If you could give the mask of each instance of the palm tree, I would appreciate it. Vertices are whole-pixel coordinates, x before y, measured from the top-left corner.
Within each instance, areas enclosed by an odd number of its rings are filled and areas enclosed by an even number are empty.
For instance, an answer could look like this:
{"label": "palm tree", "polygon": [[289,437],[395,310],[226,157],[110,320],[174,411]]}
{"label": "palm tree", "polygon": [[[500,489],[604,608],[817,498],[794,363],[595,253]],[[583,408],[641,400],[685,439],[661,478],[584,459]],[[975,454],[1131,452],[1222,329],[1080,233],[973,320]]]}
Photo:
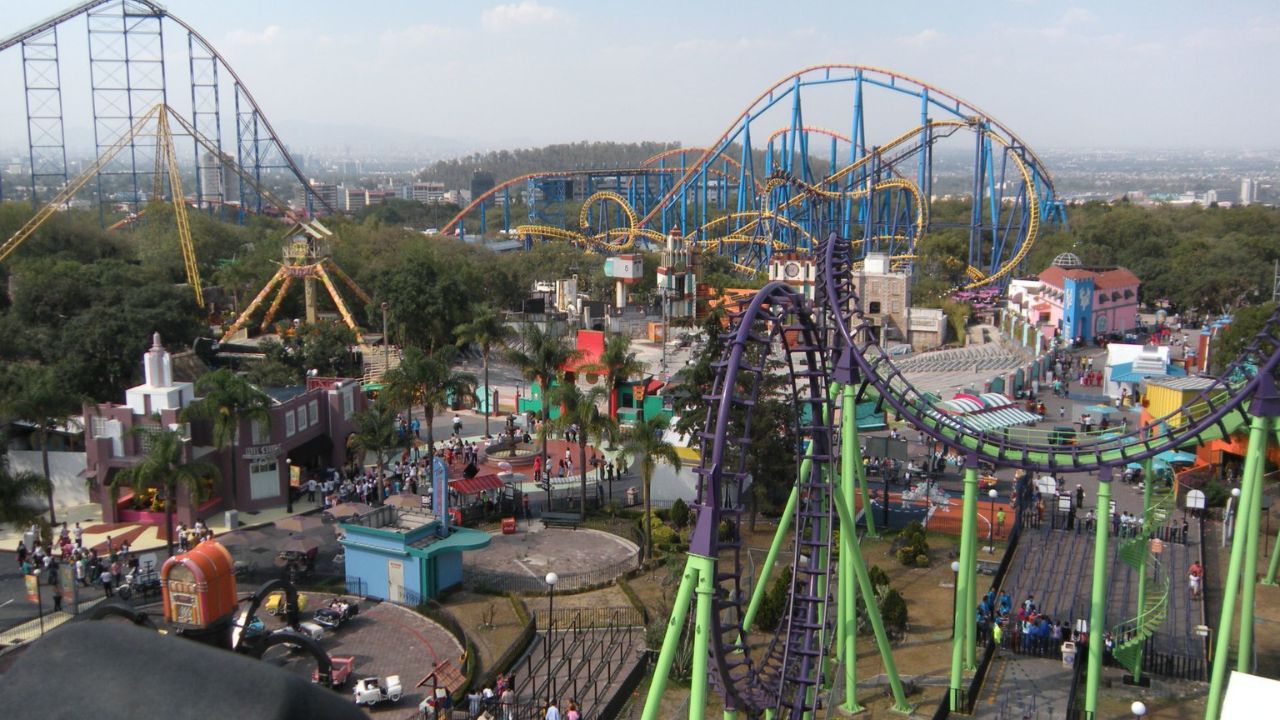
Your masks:
{"label": "palm tree", "polygon": [[580,520],[585,521],[587,464],[586,459],[586,449],[590,438],[613,437],[616,433],[617,423],[605,413],[601,413],[597,405],[598,400],[604,396],[604,389],[596,387],[585,393],[575,384],[563,384],[556,387],[551,396],[551,400],[562,407],[562,411],[558,419],[551,424],[557,429],[564,430],[576,425],[578,431],[577,440],[580,464]]}
{"label": "palm tree", "polygon": [[360,465],[367,453],[374,453],[378,460],[378,469],[379,489],[377,496],[379,505],[382,497],[381,485],[388,456],[387,451],[398,446],[401,442],[396,425],[395,407],[388,403],[379,401],[369,408],[358,412],[354,415],[355,429],[350,439],[351,447],[360,454]]}
{"label": "palm tree", "polygon": [[667,424],[659,415],[633,425],[624,432],[622,438],[622,456],[627,457],[632,465],[639,464],[642,480],[644,500],[644,523],[645,559],[650,558],[652,547],[651,522],[651,482],[657,460],[664,460],[678,471],[683,466],[674,446],[662,438]]}
{"label": "palm tree", "polygon": [[434,452],[433,420],[437,411],[449,407],[449,400],[474,391],[477,381],[473,374],[451,370],[447,360],[439,356],[427,355],[417,348],[409,347],[400,366],[387,372],[384,378],[386,397],[389,404],[397,409],[412,410],[416,405],[422,408],[427,434],[428,447]]}
{"label": "palm tree", "polygon": [[59,426],[63,424],[78,405],[79,399],[62,379],[59,366],[35,366],[22,369],[12,377],[12,391],[6,404],[8,411],[13,417],[33,423],[35,428],[34,435],[40,447],[44,477],[48,482],[44,485],[51,525],[57,525],[49,463],[48,444],[50,434]]}
{"label": "palm tree", "polygon": [[237,470],[239,454],[236,450],[239,439],[239,429],[245,420],[259,423],[266,428],[270,425],[270,398],[246,379],[226,367],[206,374],[198,379],[195,389],[202,397],[191,404],[182,411],[181,419],[186,422],[193,420],[209,421],[212,426],[213,443],[220,451],[230,446],[232,450],[231,475],[232,505],[238,505],[238,485]]}
{"label": "palm tree", "polygon": [[204,480],[218,477],[219,471],[215,465],[205,461],[191,460],[185,450],[188,440],[178,431],[157,427],[140,426],[134,430],[148,439],[151,444],[141,462],[116,473],[110,484],[112,500],[117,498],[121,487],[127,486],[139,495],[149,488],[162,488],[165,494],[166,542],[168,554],[173,555],[173,523],[179,486],[192,497],[194,503],[198,503],[205,498]]}
{"label": "palm tree", "polygon": [[11,471],[8,465],[8,456],[0,453],[0,525],[10,525],[23,529],[42,515],[42,511],[30,504],[31,497],[38,493],[47,493],[50,483],[48,479],[36,473],[27,471]]}
{"label": "palm tree", "polygon": [[[542,390],[541,419],[544,426],[549,417],[549,395],[552,382],[563,378],[565,364],[580,356],[581,352],[570,347],[567,336],[560,330],[543,330],[539,325],[527,324],[522,333],[522,348],[508,350],[508,359],[519,368],[523,377],[530,382],[539,384]],[[547,434],[540,431],[542,466],[547,468]]]}
{"label": "palm tree", "polygon": [[641,376],[647,369],[644,363],[638,360],[635,352],[631,351],[629,336],[619,333],[610,333],[607,338],[599,362],[590,367],[591,371],[603,374],[608,395],[608,410],[609,416],[616,419],[618,412],[618,389],[621,384],[631,378]]}
{"label": "palm tree", "polygon": [[484,387],[488,397],[484,399],[485,405],[489,412],[485,412],[485,434],[486,438],[490,435],[489,416],[493,408],[489,406],[493,392],[489,382],[489,364],[491,349],[505,347],[506,343],[515,335],[515,331],[500,318],[492,306],[482,305],[475,309],[472,321],[460,326],[456,330],[459,345],[479,344],[482,354]]}

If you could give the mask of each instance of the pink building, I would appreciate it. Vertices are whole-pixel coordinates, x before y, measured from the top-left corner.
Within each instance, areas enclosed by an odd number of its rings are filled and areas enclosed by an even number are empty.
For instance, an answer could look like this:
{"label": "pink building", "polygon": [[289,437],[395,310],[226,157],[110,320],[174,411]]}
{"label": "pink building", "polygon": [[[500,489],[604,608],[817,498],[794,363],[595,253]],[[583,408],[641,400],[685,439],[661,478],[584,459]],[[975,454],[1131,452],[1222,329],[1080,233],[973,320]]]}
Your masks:
{"label": "pink building", "polygon": [[1053,265],[1034,278],[1012,281],[1008,291],[1008,309],[1029,320],[1048,338],[1058,336],[1087,342],[1112,332],[1123,333],[1132,331],[1137,326],[1139,279],[1127,269],[1118,267],[1084,267],[1074,254],[1064,253],[1055,258]]}
{"label": "pink building", "polygon": [[[346,440],[354,430],[354,413],[364,408],[366,399],[356,379],[310,378],[306,386],[271,392],[270,422],[267,428],[246,420],[240,429],[238,442],[219,451],[212,443],[212,428],[206,423],[193,423],[185,450],[192,457],[213,463],[220,469],[221,479],[200,507],[193,507],[184,492],[177,499],[177,520],[188,524],[226,509],[255,510],[286,505],[291,487],[291,468],[310,469],[341,466],[346,460]],[[125,405],[109,403],[85,405],[86,476],[91,482],[90,497],[102,506],[103,522],[138,522],[163,524],[163,515],[134,508],[129,489],[122,489],[114,503],[109,488],[115,472],[138,463],[146,453],[146,435],[133,432],[135,426],[178,427],[180,411],[196,399],[192,382],[174,382],[169,353],[162,347],[158,333],[144,359],[144,383],[127,390]],[[237,488],[232,489],[232,463],[236,463]]]}

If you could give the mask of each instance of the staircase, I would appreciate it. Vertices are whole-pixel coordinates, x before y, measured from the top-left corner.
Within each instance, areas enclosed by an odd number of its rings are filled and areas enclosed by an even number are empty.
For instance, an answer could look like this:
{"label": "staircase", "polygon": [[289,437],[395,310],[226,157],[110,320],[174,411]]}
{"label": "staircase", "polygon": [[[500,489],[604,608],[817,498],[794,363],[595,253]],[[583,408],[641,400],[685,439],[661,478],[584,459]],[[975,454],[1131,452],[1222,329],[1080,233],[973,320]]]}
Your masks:
{"label": "staircase", "polygon": [[363,359],[363,367],[362,384],[381,383],[386,372],[399,366],[402,359],[402,352],[400,348],[392,346],[388,349],[380,345],[371,345],[363,344],[358,347]]}
{"label": "staircase", "polygon": [[1160,627],[1166,620],[1169,602],[1170,580],[1168,572],[1159,572],[1160,557],[1150,552],[1150,538],[1165,521],[1167,513],[1166,506],[1170,496],[1166,496],[1149,508],[1140,531],[1136,536],[1125,539],[1118,544],[1117,555],[1120,560],[1140,573],[1145,572],[1144,559],[1157,568],[1156,577],[1160,578],[1160,585],[1154,588],[1148,587],[1148,594],[1137,616],[1112,628],[1112,634],[1116,642],[1113,653],[1116,662],[1130,671],[1132,675],[1137,675],[1141,668],[1143,645]]}

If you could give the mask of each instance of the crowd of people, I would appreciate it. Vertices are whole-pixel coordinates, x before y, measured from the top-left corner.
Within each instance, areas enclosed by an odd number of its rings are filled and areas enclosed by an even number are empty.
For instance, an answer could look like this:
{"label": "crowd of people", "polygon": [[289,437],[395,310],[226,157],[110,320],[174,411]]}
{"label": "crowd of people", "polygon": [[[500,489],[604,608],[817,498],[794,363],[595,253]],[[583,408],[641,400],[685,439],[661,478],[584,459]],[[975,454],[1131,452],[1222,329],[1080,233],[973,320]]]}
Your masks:
{"label": "crowd of people", "polygon": [[[83,539],[84,530],[78,522],[71,528],[64,521],[52,542],[46,543],[41,539],[39,527],[34,525],[17,545],[15,555],[21,574],[38,576],[40,582],[54,587],[53,600],[53,611],[61,610],[62,596],[59,590],[63,579],[60,575],[60,568],[64,565],[71,566],[73,582],[83,587],[101,587],[106,597],[112,597],[122,585],[131,585],[144,574],[153,572],[154,568],[142,568],[138,557],[132,552],[127,541],[116,542],[108,535],[105,541],[106,548],[100,553],[97,547],[85,547]],[[32,538],[30,548],[26,543],[26,538]]]}

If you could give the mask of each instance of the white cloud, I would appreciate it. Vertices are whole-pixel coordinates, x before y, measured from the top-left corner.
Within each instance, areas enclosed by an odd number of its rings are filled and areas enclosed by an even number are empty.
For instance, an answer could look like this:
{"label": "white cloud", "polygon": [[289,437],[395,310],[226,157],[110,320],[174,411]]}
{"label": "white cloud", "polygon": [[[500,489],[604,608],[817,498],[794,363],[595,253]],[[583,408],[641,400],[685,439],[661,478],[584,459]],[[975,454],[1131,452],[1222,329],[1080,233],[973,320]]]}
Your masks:
{"label": "white cloud", "polygon": [[498,5],[483,12],[481,16],[481,23],[487,29],[494,31],[500,31],[518,26],[545,23],[555,21],[564,17],[564,13],[558,9],[550,6],[540,4],[537,0],[522,0],[517,3]]}
{"label": "white cloud", "polygon": [[268,45],[278,40],[281,33],[279,25],[271,24],[258,33],[249,30],[239,29],[234,30],[227,34],[227,43],[235,45]]}
{"label": "white cloud", "polygon": [[416,49],[437,45],[453,38],[458,34],[455,29],[432,24],[417,24],[398,29],[385,31],[379,35],[379,44],[382,49],[389,50]]}
{"label": "white cloud", "polygon": [[1064,13],[1058,23],[1064,26],[1085,24],[1090,23],[1096,20],[1094,13],[1086,9],[1078,7],[1070,7]]}
{"label": "white cloud", "polygon": [[924,46],[932,43],[942,37],[942,33],[932,28],[927,28],[915,34],[899,38],[899,42],[904,44],[916,46]]}

